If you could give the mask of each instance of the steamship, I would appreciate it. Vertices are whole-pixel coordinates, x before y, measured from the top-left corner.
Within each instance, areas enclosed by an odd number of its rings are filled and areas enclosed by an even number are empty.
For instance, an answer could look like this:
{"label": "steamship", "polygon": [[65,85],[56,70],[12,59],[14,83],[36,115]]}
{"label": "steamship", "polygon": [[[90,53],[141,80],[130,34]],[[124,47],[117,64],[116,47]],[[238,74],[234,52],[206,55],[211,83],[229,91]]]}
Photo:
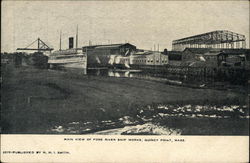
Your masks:
{"label": "steamship", "polygon": [[82,48],[78,48],[77,46],[78,38],[78,30],[77,28],[76,41],[76,46],[74,49],[74,38],[72,37],[69,38],[69,49],[63,50],[61,50],[61,33],[60,36],[60,50],[55,51],[49,56],[48,60],[48,64],[49,64],[51,68],[81,68],[86,69],[87,67],[87,55],[83,50]]}

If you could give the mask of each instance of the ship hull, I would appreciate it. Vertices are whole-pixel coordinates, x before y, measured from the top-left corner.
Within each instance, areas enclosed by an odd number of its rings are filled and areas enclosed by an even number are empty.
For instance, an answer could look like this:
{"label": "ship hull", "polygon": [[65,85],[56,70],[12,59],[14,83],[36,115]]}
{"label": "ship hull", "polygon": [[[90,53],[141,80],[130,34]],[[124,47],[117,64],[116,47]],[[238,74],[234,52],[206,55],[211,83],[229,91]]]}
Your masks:
{"label": "ship hull", "polygon": [[50,63],[50,67],[71,68],[77,68],[86,69],[87,67],[87,56],[83,54],[76,54],[72,55],[63,55],[53,56],[49,57],[48,62],[49,65]]}
{"label": "ship hull", "polygon": [[49,63],[51,67],[55,67],[68,68],[81,68],[86,69],[87,67],[87,66],[86,62],[82,61],[78,61],[80,62],[68,63]]}

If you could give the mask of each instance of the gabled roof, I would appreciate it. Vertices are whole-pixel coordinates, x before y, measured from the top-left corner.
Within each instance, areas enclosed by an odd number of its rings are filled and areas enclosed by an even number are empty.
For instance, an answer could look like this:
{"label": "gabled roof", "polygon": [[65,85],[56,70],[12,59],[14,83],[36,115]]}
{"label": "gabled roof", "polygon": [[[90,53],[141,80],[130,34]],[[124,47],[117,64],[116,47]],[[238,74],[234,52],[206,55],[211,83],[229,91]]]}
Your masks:
{"label": "gabled roof", "polygon": [[217,56],[224,53],[220,52],[208,52],[203,54],[206,56]]}
{"label": "gabled roof", "polygon": [[98,47],[98,49],[101,48],[117,48],[126,44],[115,44],[111,45],[106,45],[94,47],[97,49]]}
{"label": "gabled roof", "polygon": [[167,54],[172,55],[181,55],[183,53],[180,51],[168,51]]}
{"label": "gabled roof", "polygon": [[220,53],[229,54],[235,55],[244,54],[250,53],[250,49],[228,49],[212,48],[187,48],[182,52],[187,51],[188,51],[195,54],[204,54],[211,53],[212,56],[212,52],[215,56],[217,52],[217,56],[219,52]]}
{"label": "gabled roof", "polygon": [[236,55],[243,54],[249,54],[250,53],[250,49],[223,49],[220,51],[226,54]]}
{"label": "gabled roof", "polygon": [[188,61],[187,62],[183,62],[182,61],[181,66],[197,67],[201,67],[205,66],[206,62],[202,61]]}
{"label": "gabled roof", "polygon": [[149,51],[145,51],[143,52],[138,52],[132,55],[142,56],[145,55],[150,55],[156,53],[160,53],[158,52]]}
{"label": "gabled roof", "polygon": [[95,49],[99,48],[97,49],[108,48],[118,48],[118,47],[126,45],[132,46],[136,47],[135,46],[129,43],[125,43],[121,44],[114,44],[100,45],[86,46],[82,47],[84,48],[88,47],[86,48],[97,48]]}
{"label": "gabled roof", "polygon": [[199,54],[203,54],[208,52],[213,48],[184,48],[186,49],[182,52],[188,51],[192,53]]}
{"label": "gabled roof", "polygon": [[[173,40],[173,45],[184,44],[201,44],[205,44],[209,45],[217,43],[231,43],[235,41],[244,41],[246,40],[244,35],[233,32],[226,30],[215,30],[217,31],[213,31],[201,34],[196,35],[183,38],[177,40]],[[231,38],[233,39],[228,39],[228,35]]]}

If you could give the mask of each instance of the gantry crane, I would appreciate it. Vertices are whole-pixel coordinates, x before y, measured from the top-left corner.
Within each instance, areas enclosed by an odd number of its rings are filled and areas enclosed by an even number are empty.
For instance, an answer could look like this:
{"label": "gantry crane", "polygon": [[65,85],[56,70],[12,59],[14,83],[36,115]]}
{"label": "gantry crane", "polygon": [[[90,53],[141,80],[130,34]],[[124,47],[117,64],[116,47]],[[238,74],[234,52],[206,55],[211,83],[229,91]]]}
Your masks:
{"label": "gantry crane", "polygon": [[[37,50],[38,52],[45,51],[50,51],[50,52],[55,49],[49,47],[48,45],[39,38],[37,39],[26,47],[24,48],[17,48],[17,50]],[[37,48],[28,48],[31,47],[36,41],[37,43]]]}

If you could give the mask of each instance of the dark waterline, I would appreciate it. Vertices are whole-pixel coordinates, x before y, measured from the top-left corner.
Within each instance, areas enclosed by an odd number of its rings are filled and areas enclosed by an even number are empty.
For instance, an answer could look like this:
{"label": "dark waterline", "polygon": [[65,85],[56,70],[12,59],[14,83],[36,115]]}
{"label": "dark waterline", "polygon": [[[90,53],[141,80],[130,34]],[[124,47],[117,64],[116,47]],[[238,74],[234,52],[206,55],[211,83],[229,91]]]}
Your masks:
{"label": "dark waterline", "polygon": [[132,78],[148,80],[159,82],[162,82],[166,84],[173,85],[188,87],[203,89],[207,88],[218,89],[234,89],[238,91],[243,91],[247,87],[244,85],[238,85],[234,84],[229,81],[222,81],[217,79],[211,78],[204,78],[201,76],[190,76],[175,74],[163,72],[153,69],[121,69],[102,67],[103,68],[98,68],[78,69],[56,69],[56,70],[69,72],[74,73],[81,75],[94,76],[110,77],[121,78]]}

